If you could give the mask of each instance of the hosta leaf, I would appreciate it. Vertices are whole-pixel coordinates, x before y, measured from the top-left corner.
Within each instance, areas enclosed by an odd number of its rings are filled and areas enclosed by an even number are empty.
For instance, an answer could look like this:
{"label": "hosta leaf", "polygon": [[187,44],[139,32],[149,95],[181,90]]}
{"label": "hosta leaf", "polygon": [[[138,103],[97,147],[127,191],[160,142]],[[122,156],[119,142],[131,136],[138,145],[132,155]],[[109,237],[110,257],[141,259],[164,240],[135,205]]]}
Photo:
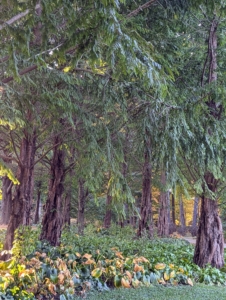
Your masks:
{"label": "hosta leaf", "polygon": [[99,268],[95,268],[97,269],[94,269],[91,273],[92,276],[96,278],[99,278],[102,274],[102,270]]}
{"label": "hosta leaf", "polygon": [[193,286],[193,283],[190,277],[189,279],[188,277],[187,282],[190,286]]}
{"label": "hosta leaf", "polygon": [[49,283],[48,285],[48,289],[52,294],[56,295],[56,287],[53,283]]}
{"label": "hosta leaf", "polygon": [[121,285],[121,279],[117,274],[114,278],[114,286],[116,287],[120,287]]}
{"label": "hosta leaf", "polygon": [[130,288],[130,284],[129,281],[124,278],[122,278],[121,281],[121,285],[125,288]]}
{"label": "hosta leaf", "polygon": [[165,272],[164,273],[164,280],[167,281],[170,279],[170,275]]}
{"label": "hosta leaf", "polygon": [[166,265],[163,263],[159,263],[155,265],[155,269],[160,270],[161,270],[165,269]]}

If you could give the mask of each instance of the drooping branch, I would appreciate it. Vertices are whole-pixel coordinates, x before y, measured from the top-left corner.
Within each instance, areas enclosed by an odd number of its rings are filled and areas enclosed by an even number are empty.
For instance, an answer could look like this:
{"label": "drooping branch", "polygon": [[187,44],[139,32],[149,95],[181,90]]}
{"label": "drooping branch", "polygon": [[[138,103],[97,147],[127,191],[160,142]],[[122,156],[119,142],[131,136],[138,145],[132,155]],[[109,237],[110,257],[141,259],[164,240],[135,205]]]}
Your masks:
{"label": "drooping branch", "polygon": [[[11,25],[27,15],[28,15],[28,14],[30,11],[30,9],[29,9],[25,10],[25,11],[18,14],[7,21],[2,24],[4,25],[0,25],[0,30],[3,30],[7,25]],[[35,10],[40,9],[41,5],[40,7],[40,4],[38,4],[35,6]]]}
{"label": "drooping branch", "polygon": [[156,0],[152,0],[150,1],[149,1],[146,3],[140,6],[136,9],[131,12],[127,15],[128,18],[133,17],[140,13],[142,11],[150,6],[155,2],[156,2]]}

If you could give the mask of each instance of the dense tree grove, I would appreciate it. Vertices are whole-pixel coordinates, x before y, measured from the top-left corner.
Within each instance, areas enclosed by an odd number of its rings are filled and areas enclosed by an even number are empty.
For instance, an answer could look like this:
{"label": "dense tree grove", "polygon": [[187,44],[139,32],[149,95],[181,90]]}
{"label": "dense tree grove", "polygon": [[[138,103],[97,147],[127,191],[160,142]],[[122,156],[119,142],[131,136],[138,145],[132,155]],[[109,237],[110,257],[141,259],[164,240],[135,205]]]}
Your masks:
{"label": "dense tree grove", "polygon": [[[83,234],[85,223],[85,210],[88,203],[106,198],[106,210],[102,225],[108,228],[116,214],[117,222],[122,226],[129,223],[137,229],[137,237],[147,234],[151,239],[156,229],[159,236],[167,236],[175,230],[175,200],[180,201],[180,222],[185,231],[183,194],[189,194],[194,197],[192,232],[197,234],[194,262],[203,268],[208,263],[220,269],[224,264],[224,251],[223,230],[218,206],[225,188],[225,82],[225,23],[226,1],[206,1],[148,0],[52,1],[31,1],[3,0],[0,6],[0,105],[1,109],[0,128],[0,168],[2,179],[2,214],[1,223],[8,224],[4,249],[11,250],[15,231],[21,225],[29,226],[39,222],[41,201],[43,206],[40,241],[47,241],[54,246],[59,245],[63,226],[70,223],[70,217],[76,210],[79,234]],[[199,198],[201,202],[198,230],[197,226]],[[156,187],[160,193],[158,201],[154,201]]]}

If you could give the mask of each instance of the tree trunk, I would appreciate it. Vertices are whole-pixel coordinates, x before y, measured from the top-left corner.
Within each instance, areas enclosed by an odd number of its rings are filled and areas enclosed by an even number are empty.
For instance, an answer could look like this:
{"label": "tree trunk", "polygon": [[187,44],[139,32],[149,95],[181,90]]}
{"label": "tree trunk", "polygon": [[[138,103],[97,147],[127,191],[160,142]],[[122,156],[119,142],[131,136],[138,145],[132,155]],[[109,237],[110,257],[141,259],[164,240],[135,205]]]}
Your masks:
{"label": "tree trunk", "polygon": [[15,190],[13,197],[11,214],[9,222],[7,229],[5,242],[4,245],[4,250],[11,250],[14,238],[14,233],[17,228],[21,225],[30,225],[31,221],[31,211],[33,194],[34,186],[34,165],[35,155],[36,147],[35,149],[36,139],[36,134],[34,130],[33,133],[29,135],[25,135],[21,142],[20,153],[20,161],[19,163],[16,177],[20,183],[19,185],[16,185]]}
{"label": "tree trunk", "polygon": [[1,224],[6,224],[6,226],[9,222],[10,217],[12,208],[12,188],[13,184],[11,180],[6,176],[5,175],[2,179],[2,197],[1,216]]}
{"label": "tree trunk", "polygon": [[180,195],[180,228],[181,226],[180,230],[183,235],[185,234],[186,228],[185,216],[184,211],[184,207],[183,202],[182,195]]}
{"label": "tree trunk", "polygon": [[[158,235],[162,237],[166,237],[169,236],[169,221],[170,223],[169,216],[170,209],[169,204],[169,191],[165,192],[162,191],[160,195],[160,202],[158,222]],[[164,188],[166,184],[166,175],[164,171],[161,174],[161,183],[163,187]]]}
{"label": "tree trunk", "polygon": [[34,224],[38,224],[40,219],[40,215],[39,214],[40,210],[41,194],[41,181],[39,181],[37,185],[37,198],[35,211],[34,220]]}
{"label": "tree trunk", "polygon": [[70,215],[71,201],[71,197],[70,193],[67,193],[64,200],[64,222],[63,222],[66,226],[70,226],[71,222],[70,224]]}
{"label": "tree trunk", "polygon": [[138,229],[137,234],[138,237],[141,237],[143,232],[144,233],[146,229],[151,237],[153,234],[151,208],[151,178],[152,172],[150,158],[150,148],[148,144],[144,155],[143,175],[142,192],[142,196],[140,210],[140,217]]}
{"label": "tree trunk", "polygon": [[53,150],[53,157],[51,163],[50,177],[48,191],[48,195],[45,207],[45,211],[42,222],[42,229],[40,237],[40,240],[44,241],[45,240],[49,242],[53,246],[57,246],[60,244],[60,240],[62,229],[63,222],[62,209],[62,198],[64,189],[65,169],[65,150],[61,146],[61,140],[59,136],[55,136],[54,143],[55,146]]}
{"label": "tree trunk", "polygon": [[88,191],[84,186],[85,182],[83,179],[79,179],[79,189],[78,213],[78,220],[77,218],[78,224],[78,233],[81,235],[83,235],[84,231],[85,219],[85,205],[86,199],[88,195]]}
{"label": "tree trunk", "polygon": [[104,219],[104,228],[109,228],[111,226],[112,212],[111,206],[112,202],[112,197],[109,193],[108,191],[106,199],[106,211]]}
{"label": "tree trunk", "polygon": [[176,225],[176,221],[175,210],[175,198],[173,193],[172,195],[171,201],[172,205],[172,221],[173,225]]}
{"label": "tree trunk", "polygon": [[198,212],[199,198],[197,195],[194,200],[194,204],[193,215],[192,223],[191,232],[192,236],[196,236],[197,232],[197,228]]}
{"label": "tree trunk", "polygon": [[[221,220],[218,213],[218,207],[217,200],[213,200],[208,198],[205,194],[205,189],[201,198],[201,210],[195,250],[193,259],[195,263],[201,267],[205,267],[206,264],[210,263],[213,267],[220,268],[224,266],[224,241],[222,225]],[[208,80],[209,84],[217,81],[217,34],[218,22],[215,16],[210,27],[208,42],[208,50],[206,62],[209,61]],[[211,96],[210,97],[209,101],[206,103],[209,109],[210,116],[215,118],[216,120],[220,119],[223,107],[217,104]],[[209,172],[205,172],[204,179],[208,188],[211,192],[216,193],[217,189],[217,185],[218,181],[215,179],[213,174]],[[205,62],[204,69],[203,74],[204,74],[206,66]],[[202,86],[204,77],[203,75],[202,81]]]}
{"label": "tree trunk", "polygon": [[213,267],[220,268],[224,266],[224,242],[222,225],[221,220],[218,213],[218,206],[216,201],[203,197],[201,199],[201,211],[198,230],[197,234],[197,238],[194,256],[194,263],[201,267],[205,267],[207,264],[211,264]]}

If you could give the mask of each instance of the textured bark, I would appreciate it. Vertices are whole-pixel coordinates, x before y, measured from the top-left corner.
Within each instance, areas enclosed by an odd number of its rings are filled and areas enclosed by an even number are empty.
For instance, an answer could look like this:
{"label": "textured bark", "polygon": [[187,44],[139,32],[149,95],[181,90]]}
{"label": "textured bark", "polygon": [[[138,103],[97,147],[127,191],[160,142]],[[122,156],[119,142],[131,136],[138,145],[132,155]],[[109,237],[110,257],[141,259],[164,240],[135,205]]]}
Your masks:
{"label": "textured bark", "polygon": [[[196,245],[193,259],[195,263],[201,267],[205,267],[208,263],[217,268],[220,268],[224,266],[224,240],[221,220],[218,213],[218,207],[217,200],[213,200],[207,197],[204,189],[201,199],[201,208],[198,232],[197,233]],[[208,83],[212,83],[217,81],[217,33],[218,23],[214,16],[214,18],[210,27],[208,42],[208,49],[206,61],[204,65],[202,80],[202,84],[203,86],[205,70],[208,62]],[[209,109],[210,116],[218,120],[220,119],[223,108],[222,105],[218,105],[210,96],[209,101],[206,103]],[[214,177],[213,173],[205,172],[204,179],[208,188],[212,193],[216,193],[218,181]],[[209,134],[213,133],[209,130]]]}
{"label": "textured bark", "polygon": [[[158,226],[158,235],[164,237],[162,236],[167,237],[169,234],[169,225],[170,221],[169,216],[170,211],[169,198],[169,191],[165,192],[162,191],[160,194],[160,199],[159,203],[160,207],[159,207]],[[161,183],[163,187],[166,185],[166,175],[164,171],[161,174]]]}
{"label": "textured bark", "polygon": [[138,237],[141,237],[143,232],[147,231],[151,237],[153,234],[151,210],[151,180],[152,170],[151,168],[149,148],[148,146],[146,150],[145,149],[144,160],[143,171],[142,196],[140,210],[140,217],[137,234]]}
{"label": "textured bark", "polygon": [[62,198],[64,189],[65,169],[65,150],[60,147],[61,141],[59,136],[56,136],[53,142],[55,146],[53,150],[53,157],[51,163],[50,177],[48,189],[48,195],[45,207],[45,211],[42,222],[42,229],[40,237],[40,240],[44,240],[49,242],[53,246],[58,246],[60,243],[60,239],[62,231],[63,220],[62,209]]}
{"label": "textured bark", "polygon": [[39,216],[40,211],[41,195],[41,181],[39,181],[37,185],[37,198],[35,211],[34,220],[34,224],[38,224],[40,219],[40,214]]}
{"label": "textured bark", "polygon": [[6,224],[6,226],[9,222],[10,217],[12,208],[12,188],[13,184],[11,180],[6,176],[2,178],[2,197],[1,216],[1,224]]}
{"label": "textured bark", "polygon": [[192,236],[196,236],[197,232],[197,228],[198,212],[199,198],[197,195],[194,200],[193,216],[192,223],[191,232]]}
{"label": "textured bark", "polygon": [[180,228],[181,226],[180,230],[182,234],[185,234],[186,228],[185,216],[184,209],[183,200],[181,194],[180,197]]}
{"label": "textured bark", "polygon": [[19,185],[16,185],[12,203],[12,208],[9,223],[7,228],[6,237],[4,245],[4,250],[11,250],[14,238],[14,233],[17,228],[21,225],[30,225],[31,221],[31,211],[33,194],[34,186],[34,166],[36,137],[35,130],[33,134],[27,135],[23,138],[21,142],[20,153],[20,162],[18,166],[17,174],[16,176],[20,183]]}
{"label": "textured bark", "polygon": [[88,195],[88,190],[84,187],[85,182],[83,179],[79,179],[79,187],[78,212],[78,220],[77,218],[78,224],[78,233],[81,235],[83,235],[84,231],[85,219],[85,205],[86,199]]}
{"label": "textured bark", "polygon": [[213,267],[220,268],[224,266],[224,242],[222,225],[221,220],[218,213],[218,208],[217,201],[212,200],[207,198],[203,196],[201,200],[201,211],[198,230],[197,235],[197,240],[195,250],[194,258],[194,262],[201,267],[205,267],[207,264],[211,264]]}

